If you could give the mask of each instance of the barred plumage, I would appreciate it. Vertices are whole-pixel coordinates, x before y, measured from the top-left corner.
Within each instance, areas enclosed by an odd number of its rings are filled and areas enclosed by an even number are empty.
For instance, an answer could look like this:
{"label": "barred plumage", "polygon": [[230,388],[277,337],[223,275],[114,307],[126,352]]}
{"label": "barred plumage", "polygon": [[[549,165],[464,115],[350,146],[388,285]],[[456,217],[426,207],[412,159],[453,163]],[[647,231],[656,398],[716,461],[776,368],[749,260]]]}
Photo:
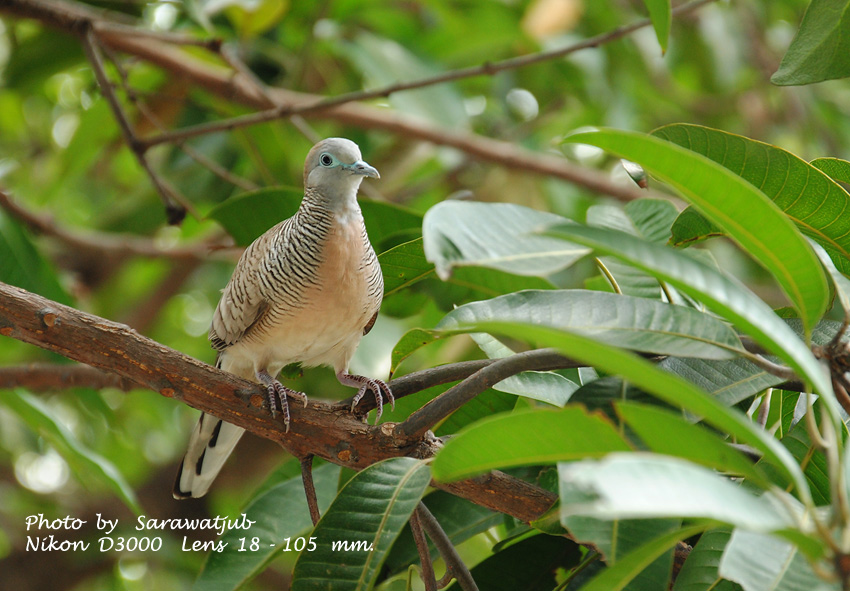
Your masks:
{"label": "barred plumage", "polygon": [[[362,336],[372,328],[383,297],[383,280],[378,260],[368,238],[355,194],[364,176],[380,177],[375,169],[362,161],[356,143],[333,137],[316,144],[306,158],[304,175],[305,195],[297,214],[268,230],[245,250],[215,310],[209,337],[212,345],[219,353],[217,363],[222,369],[267,386],[270,408],[274,416],[278,397],[288,430],[289,424],[288,394],[306,402],[306,396],[285,387],[274,378],[284,366],[297,362],[306,367],[325,365],[333,367],[341,384],[358,387],[357,401],[369,390],[375,395],[380,410],[383,396],[393,403],[391,392],[383,381],[348,374],[348,366]],[[175,498],[203,496],[240,437],[242,429],[203,415],[194,431],[174,489]]]}

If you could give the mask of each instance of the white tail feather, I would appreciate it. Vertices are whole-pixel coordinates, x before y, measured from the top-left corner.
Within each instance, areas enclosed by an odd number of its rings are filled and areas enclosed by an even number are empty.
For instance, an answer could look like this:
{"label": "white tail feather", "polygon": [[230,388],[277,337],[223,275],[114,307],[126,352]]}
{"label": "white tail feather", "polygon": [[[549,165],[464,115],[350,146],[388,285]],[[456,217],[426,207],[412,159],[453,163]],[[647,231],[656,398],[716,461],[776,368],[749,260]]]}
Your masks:
{"label": "white tail feather", "polygon": [[244,429],[222,421],[210,415],[202,414],[192,433],[187,451],[180,468],[174,488],[173,494],[176,499],[195,498],[205,495],[227,459],[244,433]]}

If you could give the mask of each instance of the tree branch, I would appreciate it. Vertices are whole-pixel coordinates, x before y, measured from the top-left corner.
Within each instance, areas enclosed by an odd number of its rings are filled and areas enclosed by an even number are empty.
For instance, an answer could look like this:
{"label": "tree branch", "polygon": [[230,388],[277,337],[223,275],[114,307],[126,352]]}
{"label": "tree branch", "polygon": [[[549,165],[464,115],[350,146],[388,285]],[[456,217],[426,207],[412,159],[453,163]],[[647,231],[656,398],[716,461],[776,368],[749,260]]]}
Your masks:
{"label": "tree branch", "polygon": [[182,221],[190,207],[186,200],[179,195],[176,190],[159,177],[150,164],[145,153],[145,149],[137,137],[116,95],[113,87],[106,74],[99,44],[93,27],[89,26],[82,37],[83,46],[102,92],[112,110],[127,145],[133,153],[141,167],[145,170],[164,203],[169,224],[177,225]]}
{"label": "tree branch", "polygon": [[[417,440],[400,440],[393,432],[394,424],[367,425],[346,410],[314,399],[305,407],[293,406],[291,430],[287,433],[282,422],[271,418],[262,408],[265,392],[261,386],[210,366],[140,335],[129,327],[71,308],[16,287],[0,283],[0,334],[42,347],[177,400],[278,443],[294,456],[300,458],[314,455],[357,471],[385,458],[403,456],[431,458],[442,444],[428,432]],[[476,478],[452,483],[432,483],[437,487],[493,510],[505,513],[525,522],[539,518],[555,503],[556,497],[550,492],[497,471]]]}
{"label": "tree branch", "polygon": [[[104,14],[75,3],[62,3],[51,0],[0,0],[0,12],[17,16],[37,19],[46,24],[81,36],[92,27],[97,31],[100,43],[115,50],[130,54],[156,65],[189,82],[231,101],[257,109],[275,111],[276,118],[302,110],[314,117],[321,117],[356,127],[386,131],[403,137],[455,148],[477,159],[513,169],[562,179],[593,191],[625,200],[647,197],[647,193],[634,185],[614,183],[605,173],[580,167],[559,156],[531,151],[508,142],[488,138],[469,132],[438,127],[398,113],[357,103],[319,104],[326,100],[343,101],[279,88],[261,89],[250,77],[199,59],[177,47],[163,43],[153,43],[146,36],[127,34],[124,26],[113,26]],[[217,132],[236,127],[239,123],[213,123]],[[710,0],[699,0],[678,10],[684,11],[687,6],[696,7]],[[177,138],[171,137],[162,141],[172,141]]]}
{"label": "tree branch", "polygon": [[20,221],[36,233],[55,238],[71,249],[78,252],[86,258],[96,258],[100,260],[106,255],[121,259],[130,256],[138,256],[148,258],[165,258],[177,261],[194,262],[202,262],[210,259],[212,253],[229,248],[230,244],[226,243],[224,236],[220,234],[196,244],[174,248],[162,248],[154,240],[134,235],[97,232],[81,233],[62,226],[50,216],[36,214],[22,206],[10,197],[4,190],[0,189],[0,207]]}

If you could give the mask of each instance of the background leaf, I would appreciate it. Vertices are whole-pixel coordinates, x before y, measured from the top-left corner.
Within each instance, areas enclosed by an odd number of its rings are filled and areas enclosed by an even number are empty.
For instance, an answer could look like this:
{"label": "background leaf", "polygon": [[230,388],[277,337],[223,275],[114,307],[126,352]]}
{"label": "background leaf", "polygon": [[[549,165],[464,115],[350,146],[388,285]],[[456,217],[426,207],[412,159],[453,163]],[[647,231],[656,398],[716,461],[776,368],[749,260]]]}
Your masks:
{"label": "background leaf", "polygon": [[771,76],[771,82],[780,85],[798,85],[845,77],[850,75],[850,40],[846,33],[850,17],[850,3],[845,0],[812,0],[796,35],[776,72]]}

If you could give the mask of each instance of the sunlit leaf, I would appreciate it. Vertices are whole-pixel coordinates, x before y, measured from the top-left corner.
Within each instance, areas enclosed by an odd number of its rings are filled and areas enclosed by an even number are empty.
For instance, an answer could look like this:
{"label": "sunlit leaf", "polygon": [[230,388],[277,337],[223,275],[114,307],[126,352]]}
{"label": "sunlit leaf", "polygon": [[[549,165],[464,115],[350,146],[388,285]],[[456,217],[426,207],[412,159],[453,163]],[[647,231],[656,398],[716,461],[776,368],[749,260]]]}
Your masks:
{"label": "sunlit leaf", "polygon": [[[845,272],[850,271],[850,222],[846,215],[850,205],[850,195],[825,172],[783,149],[741,136],[696,125],[674,124],[659,128],[652,134],[710,158],[752,184],[767,196],[794,222],[801,231],[838,256],[837,263]],[[715,230],[692,222],[693,226],[690,230],[713,235]],[[829,162],[826,166],[834,170],[839,167],[837,162]],[[780,248],[784,251],[786,236],[782,235]],[[677,222],[677,232],[683,232],[682,224]],[[693,241],[685,236],[684,241]]]}
{"label": "sunlit leaf", "polygon": [[[341,591],[350,590],[365,591],[373,585],[387,553],[421,498],[430,480],[430,471],[427,465],[411,458],[399,457],[380,462],[361,471],[345,485],[312,532],[317,544],[315,550],[302,552],[294,566],[292,590],[299,591],[327,588]],[[341,543],[348,542],[349,546],[334,548],[334,542]]]}
{"label": "sunlit leaf", "polygon": [[449,440],[433,461],[432,470],[435,479],[443,481],[457,480],[496,468],[524,465],[551,463],[563,460],[587,457],[599,457],[612,451],[621,451],[631,449],[609,422],[599,415],[588,415],[582,408],[570,406],[558,411],[543,410],[521,411],[483,419]]}
{"label": "sunlit leaf", "polygon": [[[773,202],[754,186],[726,168],[699,154],[658,138],[632,132],[612,130],[576,134],[568,137],[566,141],[594,145],[638,162],[654,174],[677,189],[684,197],[697,206],[708,218],[721,227],[753,257],[769,270],[798,310],[808,328],[814,325],[825,310],[828,302],[828,290],[823,271],[810,247],[791,222]],[[755,218],[759,223],[746,223]]]}
{"label": "sunlit leaf", "polygon": [[460,266],[481,266],[497,269],[518,275],[545,277],[569,266],[588,252],[586,248],[567,244],[545,237],[533,235],[543,227],[565,221],[561,216],[516,205],[501,203],[482,203],[458,201],[444,201],[431,208],[426,214],[423,223],[423,234],[426,258],[435,264],[439,276],[444,280],[449,278],[454,268]]}

